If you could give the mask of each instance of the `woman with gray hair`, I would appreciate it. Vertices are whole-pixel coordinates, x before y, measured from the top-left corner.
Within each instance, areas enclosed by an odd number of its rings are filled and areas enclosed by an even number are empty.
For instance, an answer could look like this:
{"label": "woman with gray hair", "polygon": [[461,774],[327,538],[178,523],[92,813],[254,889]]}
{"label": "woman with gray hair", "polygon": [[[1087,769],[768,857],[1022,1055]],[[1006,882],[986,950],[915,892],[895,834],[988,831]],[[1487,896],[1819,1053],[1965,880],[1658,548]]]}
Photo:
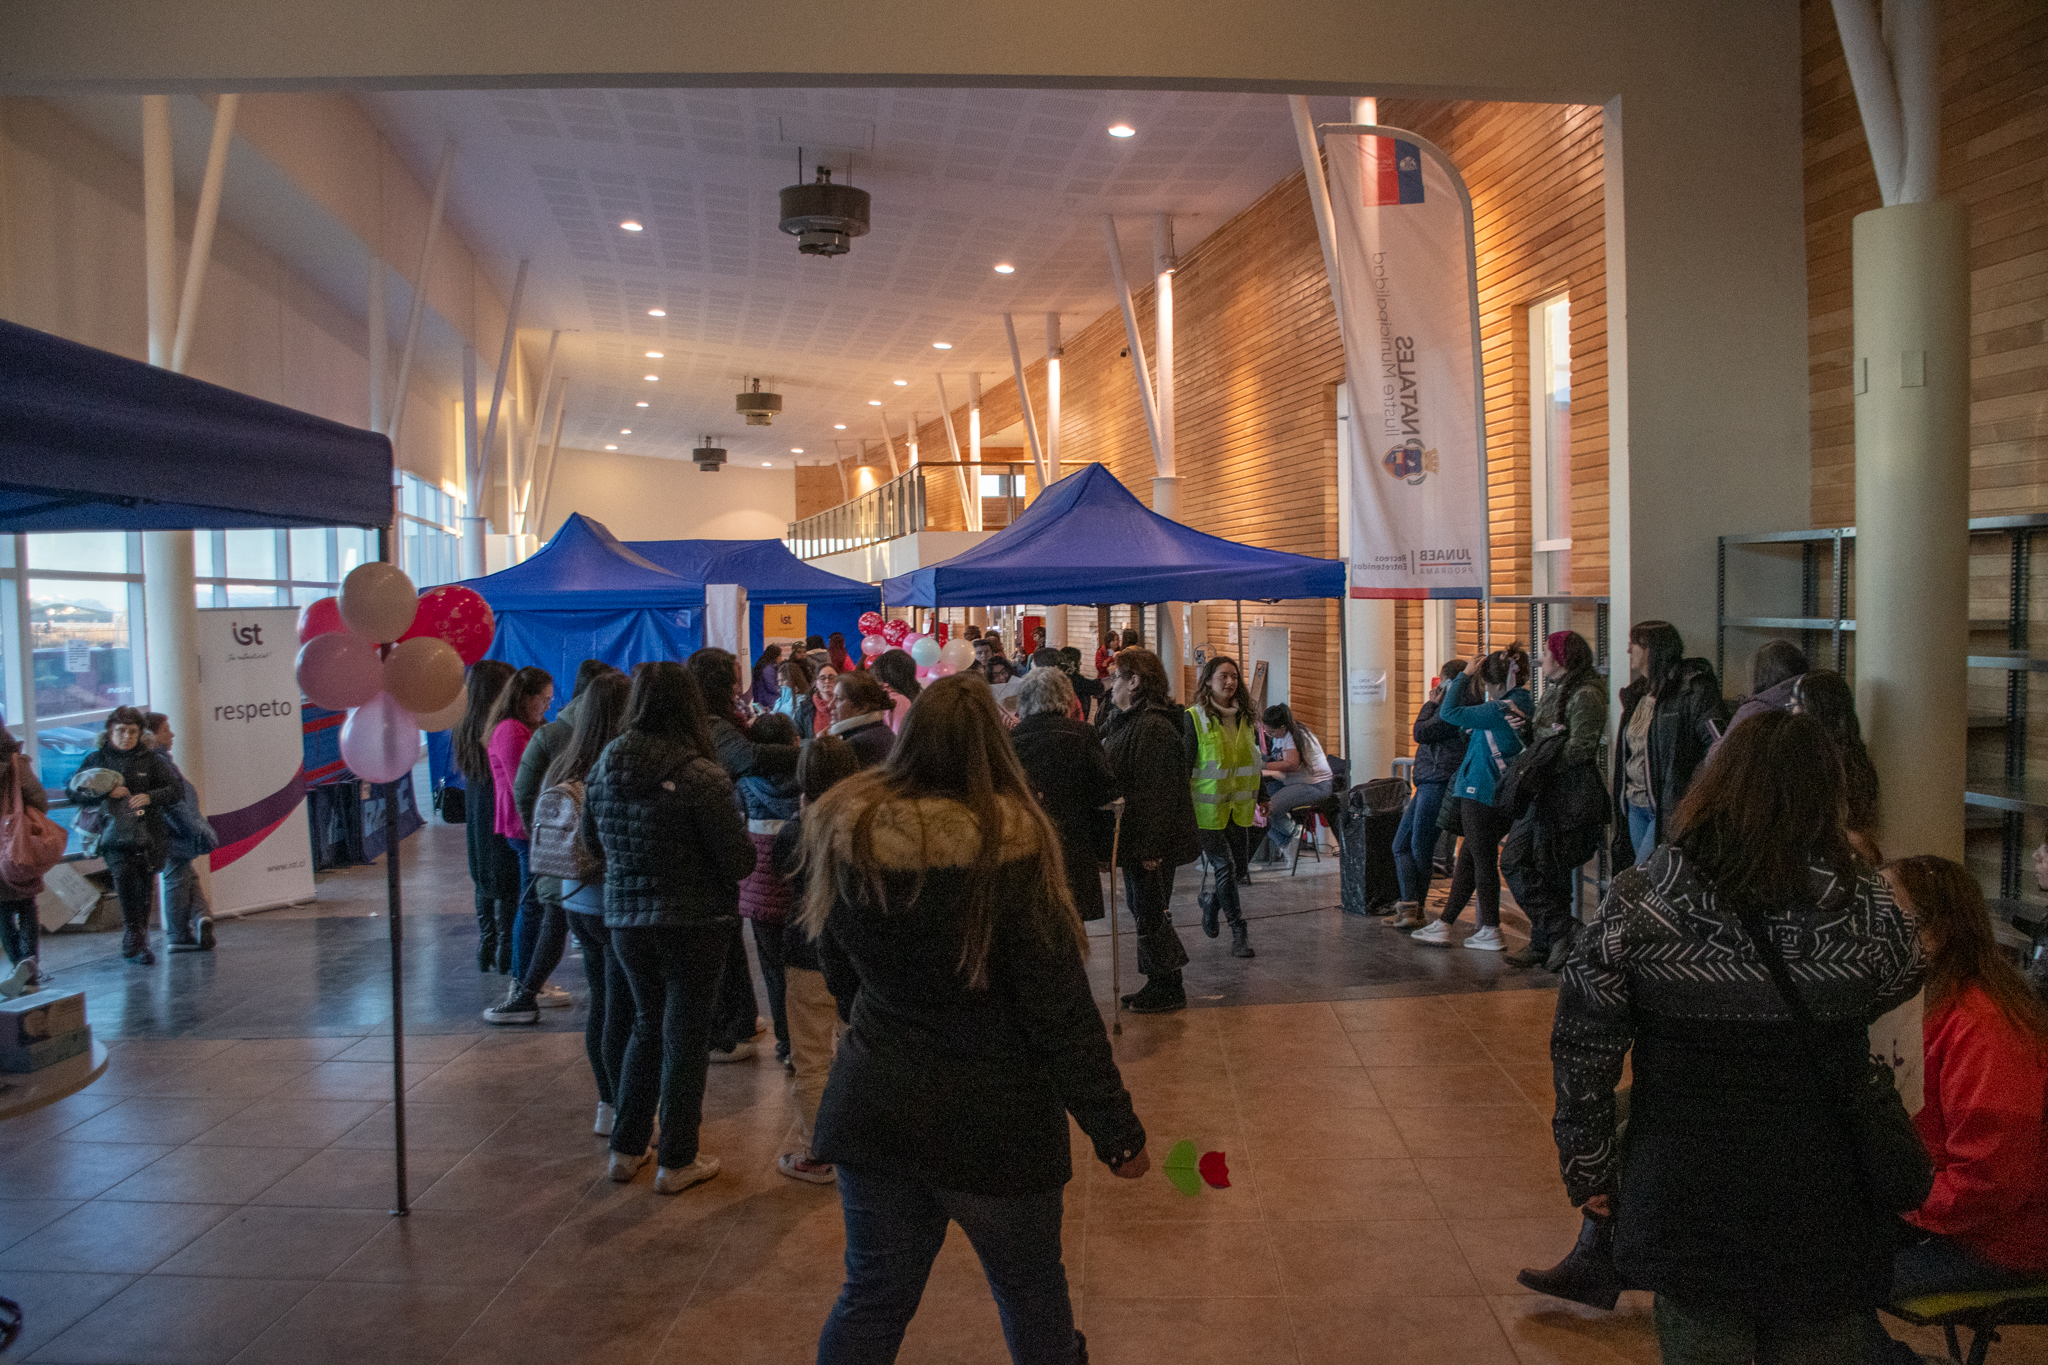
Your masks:
{"label": "woman with gray hair", "polygon": [[1034,668],[1020,686],[1017,699],[1020,720],[1010,734],[1032,792],[1059,834],[1071,894],[1082,920],[1102,919],[1104,911],[1100,864],[1110,856],[1109,834],[1113,817],[1101,809],[1119,795],[1117,783],[1096,729],[1078,718],[1075,692],[1065,673],[1057,667]]}

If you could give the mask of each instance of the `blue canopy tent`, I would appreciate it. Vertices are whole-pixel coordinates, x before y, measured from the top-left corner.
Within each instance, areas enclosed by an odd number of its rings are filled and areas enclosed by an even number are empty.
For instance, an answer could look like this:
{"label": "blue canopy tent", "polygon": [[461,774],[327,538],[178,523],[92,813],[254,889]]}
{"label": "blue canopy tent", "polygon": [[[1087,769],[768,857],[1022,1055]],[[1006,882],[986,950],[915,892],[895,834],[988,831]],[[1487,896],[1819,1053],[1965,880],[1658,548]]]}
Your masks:
{"label": "blue canopy tent", "polygon": [[751,638],[757,649],[764,640],[763,606],[800,604],[806,608],[805,633],[825,636],[837,630],[857,645],[859,616],[881,605],[878,587],[819,569],[795,557],[780,540],[716,540],[629,541],[628,547],[664,569],[699,584],[736,583],[747,589]]}
{"label": "blue canopy tent", "polygon": [[1104,466],[1093,464],[1048,486],[1016,521],[975,547],[940,563],[886,580],[881,587],[884,600],[893,606],[933,607],[1003,603],[1091,605],[1100,603],[1344,597],[1346,577],[1343,563],[1243,545],[1191,529],[1144,507]]}
{"label": "blue canopy tent", "polygon": [[0,530],[15,532],[353,526],[388,527],[392,521],[392,451],[387,438],[10,322],[0,323]]}

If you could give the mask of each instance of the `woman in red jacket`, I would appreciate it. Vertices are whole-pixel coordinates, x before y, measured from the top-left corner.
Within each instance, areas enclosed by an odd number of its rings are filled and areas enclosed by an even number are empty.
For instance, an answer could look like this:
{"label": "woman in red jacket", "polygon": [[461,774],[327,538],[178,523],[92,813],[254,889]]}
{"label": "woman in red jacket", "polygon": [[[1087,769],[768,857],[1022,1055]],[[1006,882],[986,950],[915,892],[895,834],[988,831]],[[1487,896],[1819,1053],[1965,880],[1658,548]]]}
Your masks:
{"label": "woman in red jacket", "polygon": [[2048,1057],[2048,1009],[1997,947],[1985,902],[1973,875],[1952,860],[1922,855],[1890,864],[1885,870],[1901,902],[1914,916],[1925,954],[1925,1102],[1914,1121],[1936,1167],[1935,1187],[1923,1205],[1906,1220],[1926,1235],[1896,1256],[1894,1292],[1899,1299],[1937,1292],[2010,1288],[2048,1279]]}

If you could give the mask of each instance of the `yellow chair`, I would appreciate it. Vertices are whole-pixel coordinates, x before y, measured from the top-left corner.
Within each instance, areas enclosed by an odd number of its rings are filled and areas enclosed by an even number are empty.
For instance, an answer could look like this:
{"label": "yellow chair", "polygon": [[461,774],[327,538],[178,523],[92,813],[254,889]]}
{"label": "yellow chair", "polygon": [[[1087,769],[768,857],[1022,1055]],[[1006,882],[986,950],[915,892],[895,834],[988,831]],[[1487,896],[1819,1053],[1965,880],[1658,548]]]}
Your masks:
{"label": "yellow chair", "polygon": [[[2000,1339],[1996,1328],[2008,1325],[2048,1325],[2048,1282],[2004,1290],[1966,1291],[1929,1294],[1891,1304],[1884,1311],[1916,1326],[1942,1326],[1951,1359],[1959,1365],[1984,1365],[1990,1344]],[[1969,1327],[1974,1335],[1967,1358],[1959,1345],[1957,1327]]]}

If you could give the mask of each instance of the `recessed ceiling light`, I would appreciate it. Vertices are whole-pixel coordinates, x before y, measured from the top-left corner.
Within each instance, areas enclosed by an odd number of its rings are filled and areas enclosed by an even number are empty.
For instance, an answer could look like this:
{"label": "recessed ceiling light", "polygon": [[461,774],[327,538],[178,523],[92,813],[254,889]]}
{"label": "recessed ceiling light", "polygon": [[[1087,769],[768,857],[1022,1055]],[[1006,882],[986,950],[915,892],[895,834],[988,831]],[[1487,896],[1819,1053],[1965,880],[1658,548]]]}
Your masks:
{"label": "recessed ceiling light", "polygon": [[1127,138],[1134,136],[1136,130],[1127,124],[1118,123],[1109,127],[1107,131],[1112,137]]}
{"label": "recessed ceiling light", "polygon": [[1015,265],[1008,263],[997,263],[993,268],[996,273],[1005,274],[1011,274],[1015,272]]}
{"label": "recessed ceiling light", "polygon": [[628,219],[621,222],[619,226],[623,230],[631,232],[638,232],[643,230],[643,224],[635,220]]}
{"label": "recessed ceiling light", "polygon": [[892,382],[898,387],[907,386],[908,381],[903,379],[897,379]]}
{"label": "recessed ceiling light", "polygon": [[834,430],[846,430],[847,428],[846,424],[840,423],[842,424],[834,424]]}
{"label": "recessed ceiling light", "polygon": [[803,448],[797,447],[791,447],[791,453],[799,455],[805,453]]}
{"label": "recessed ceiling light", "polygon": [[954,348],[951,343],[943,342],[932,343],[934,349],[945,350],[950,350]]}
{"label": "recessed ceiling light", "polygon": [[632,434],[632,429],[628,428],[621,428],[619,434],[624,435],[628,435]]}
{"label": "recessed ceiling light", "polygon": [[648,382],[658,382],[660,376],[653,374],[644,375],[644,379]]}
{"label": "recessed ceiling light", "polygon": [[772,467],[772,462],[768,461],[763,461],[763,467]]}
{"label": "recessed ceiling light", "polygon": [[604,449],[608,451],[616,451],[619,447],[615,444],[605,444]]}
{"label": "recessed ceiling light", "polygon": [[660,308],[651,308],[647,310],[648,316],[660,318],[667,316],[666,311]]}
{"label": "recessed ceiling light", "polygon": [[880,400],[868,400],[868,405],[877,407],[881,406]]}
{"label": "recessed ceiling light", "polygon": [[636,402],[635,406],[639,408],[646,408],[650,406],[649,402],[645,400],[641,400]]}
{"label": "recessed ceiling light", "polygon": [[664,353],[656,350],[650,350],[644,353],[646,358],[664,358]]}

